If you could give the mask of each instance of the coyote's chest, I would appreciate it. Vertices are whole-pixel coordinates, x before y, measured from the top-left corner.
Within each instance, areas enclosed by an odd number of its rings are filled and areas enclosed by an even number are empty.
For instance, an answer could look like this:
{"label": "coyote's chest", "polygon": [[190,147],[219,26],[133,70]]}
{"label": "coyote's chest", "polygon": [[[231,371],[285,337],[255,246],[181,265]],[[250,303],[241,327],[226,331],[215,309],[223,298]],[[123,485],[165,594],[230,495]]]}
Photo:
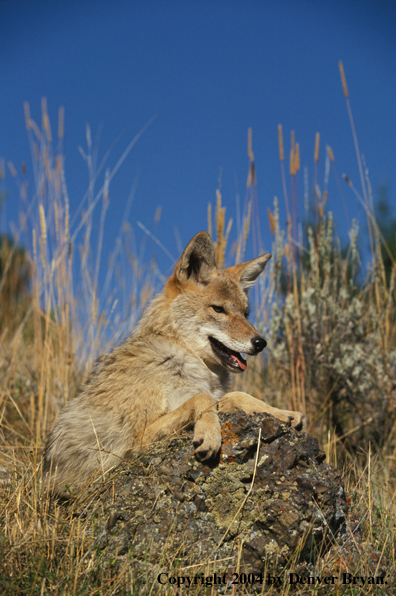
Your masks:
{"label": "coyote's chest", "polygon": [[198,393],[206,393],[217,400],[221,398],[227,390],[228,373],[221,369],[214,371],[208,368],[204,362],[193,355],[186,352],[179,348],[172,346],[158,363],[158,370],[161,375],[161,384],[166,396],[166,411],[172,411],[177,408],[189,399]]}

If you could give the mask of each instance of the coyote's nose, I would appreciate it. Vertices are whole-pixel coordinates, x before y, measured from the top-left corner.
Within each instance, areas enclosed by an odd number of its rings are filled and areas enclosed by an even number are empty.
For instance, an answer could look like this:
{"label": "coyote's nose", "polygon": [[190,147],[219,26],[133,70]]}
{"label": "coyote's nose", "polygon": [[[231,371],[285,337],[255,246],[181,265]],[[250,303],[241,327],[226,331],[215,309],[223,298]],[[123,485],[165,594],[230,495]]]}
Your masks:
{"label": "coyote's nose", "polygon": [[267,343],[265,339],[260,336],[257,336],[251,340],[255,353],[258,353],[262,351],[267,345]]}

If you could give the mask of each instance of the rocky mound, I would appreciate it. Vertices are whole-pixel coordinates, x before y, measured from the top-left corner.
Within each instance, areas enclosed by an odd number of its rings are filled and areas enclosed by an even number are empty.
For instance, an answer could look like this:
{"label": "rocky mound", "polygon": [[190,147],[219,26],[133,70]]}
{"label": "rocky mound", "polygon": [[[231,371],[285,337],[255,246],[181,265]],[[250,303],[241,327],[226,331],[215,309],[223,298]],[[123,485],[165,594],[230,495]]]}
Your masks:
{"label": "rocky mound", "polygon": [[323,556],[346,520],[348,506],[340,474],[335,468],[325,463],[325,455],[314,438],[296,431],[267,414],[248,416],[241,411],[231,415],[220,414],[223,442],[219,461],[210,466],[199,463],[194,457],[191,432],[157,446],[134,463],[119,469],[108,489],[102,495],[101,528],[94,547],[117,561],[130,556],[136,564],[144,563],[146,571],[156,578],[160,572],[178,566],[187,575],[211,566],[212,571],[232,573],[237,565],[247,573],[260,574],[272,564],[284,566],[297,549],[299,562],[312,561],[319,548]]}

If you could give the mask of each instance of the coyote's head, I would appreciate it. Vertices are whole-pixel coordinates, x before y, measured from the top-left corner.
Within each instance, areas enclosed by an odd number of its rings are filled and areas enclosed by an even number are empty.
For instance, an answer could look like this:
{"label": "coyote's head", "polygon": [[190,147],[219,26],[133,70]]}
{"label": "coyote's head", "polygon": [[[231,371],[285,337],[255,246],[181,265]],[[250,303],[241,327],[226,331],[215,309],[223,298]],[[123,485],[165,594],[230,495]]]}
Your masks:
{"label": "coyote's head", "polygon": [[262,351],[267,344],[265,340],[248,321],[249,309],[247,294],[249,288],[263,270],[271,255],[267,254],[247,262],[225,269],[218,269],[216,265],[214,245],[208,233],[200,231],[188,244],[176,265],[174,273],[167,282],[165,293],[170,303],[172,321],[184,340],[195,353],[210,366],[219,364],[229,371],[236,373],[244,371],[248,365],[240,353],[254,355]]}

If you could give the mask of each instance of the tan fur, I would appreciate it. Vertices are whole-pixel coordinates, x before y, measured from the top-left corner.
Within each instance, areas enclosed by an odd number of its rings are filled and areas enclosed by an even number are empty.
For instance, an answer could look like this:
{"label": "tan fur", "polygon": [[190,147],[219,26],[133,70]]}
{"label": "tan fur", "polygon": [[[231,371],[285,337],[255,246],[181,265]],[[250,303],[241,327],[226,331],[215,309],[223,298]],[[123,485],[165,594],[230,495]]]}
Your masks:
{"label": "tan fur", "polygon": [[[94,370],[80,393],[62,412],[48,439],[44,456],[47,488],[63,493],[65,485],[80,486],[94,476],[107,471],[139,450],[195,421],[193,441],[198,459],[204,460],[213,457],[221,447],[220,427],[216,408],[229,413],[242,408],[246,413],[267,412],[300,428],[305,420],[301,413],[279,410],[242,392],[227,393],[229,372],[243,372],[235,369],[235,362],[241,362],[238,352],[253,354],[263,349],[265,342],[246,318],[248,309],[247,290],[263,270],[271,255],[264,255],[246,263],[224,270],[217,270],[213,243],[206,232],[200,232],[189,243],[178,262],[162,293],[158,295],[144,313],[136,330],[123,344],[99,359]],[[239,358],[217,353],[209,337],[214,338]]]}

